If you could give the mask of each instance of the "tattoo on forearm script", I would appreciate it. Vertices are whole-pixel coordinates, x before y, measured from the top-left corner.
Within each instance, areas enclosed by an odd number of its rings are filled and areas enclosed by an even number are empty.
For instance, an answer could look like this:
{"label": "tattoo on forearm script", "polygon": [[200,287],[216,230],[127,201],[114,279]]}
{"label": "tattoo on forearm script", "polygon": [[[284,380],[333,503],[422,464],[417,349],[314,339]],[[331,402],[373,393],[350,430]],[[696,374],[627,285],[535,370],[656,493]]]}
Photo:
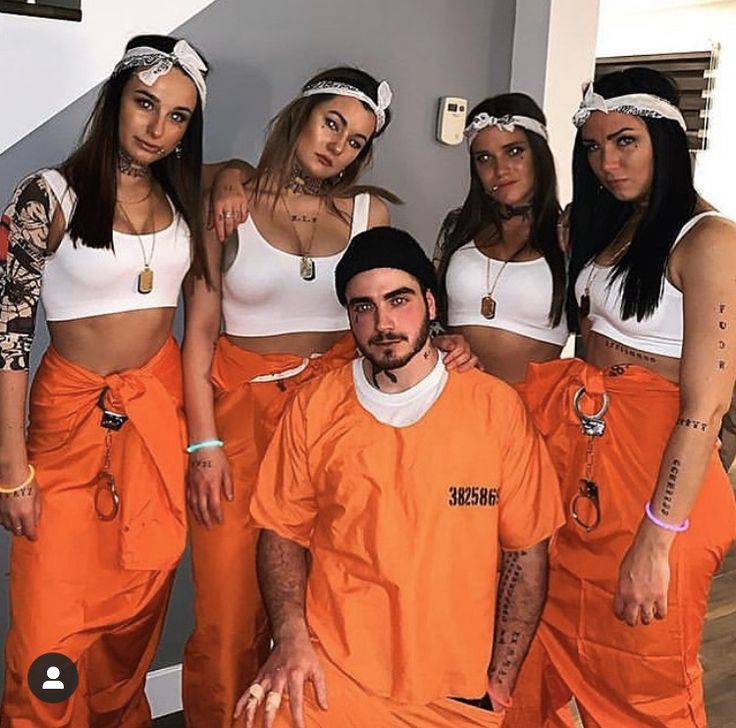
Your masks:
{"label": "tattoo on forearm script", "polygon": [[537,625],[546,594],[547,542],[545,541],[529,549],[521,551],[505,551],[497,600],[497,621],[492,660],[488,674],[493,683],[511,690]]}
{"label": "tattoo on forearm script", "polygon": [[700,431],[705,432],[707,431],[708,427],[707,423],[692,419],[688,418],[679,418],[676,423],[678,427],[679,426],[688,428]]}
{"label": "tattoo on forearm script", "polygon": [[679,471],[681,467],[681,461],[678,459],[673,459],[670,465],[670,469],[667,478],[665,492],[660,509],[661,514],[669,517],[672,505],[677,486],[677,482]]}

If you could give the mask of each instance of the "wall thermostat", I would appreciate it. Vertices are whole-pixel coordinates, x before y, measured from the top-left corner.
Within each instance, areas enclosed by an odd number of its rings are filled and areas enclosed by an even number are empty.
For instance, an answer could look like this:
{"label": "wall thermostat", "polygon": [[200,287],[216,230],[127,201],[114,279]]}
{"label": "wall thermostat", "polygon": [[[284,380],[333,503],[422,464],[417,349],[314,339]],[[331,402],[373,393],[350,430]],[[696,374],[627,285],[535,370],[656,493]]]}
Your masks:
{"label": "wall thermostat", "polygon": [[467,107],[467,99],[455,97],[442,97],[439,101],[436,135],[437,140],[448,145],[457,145],[462,143],[466,117]]}

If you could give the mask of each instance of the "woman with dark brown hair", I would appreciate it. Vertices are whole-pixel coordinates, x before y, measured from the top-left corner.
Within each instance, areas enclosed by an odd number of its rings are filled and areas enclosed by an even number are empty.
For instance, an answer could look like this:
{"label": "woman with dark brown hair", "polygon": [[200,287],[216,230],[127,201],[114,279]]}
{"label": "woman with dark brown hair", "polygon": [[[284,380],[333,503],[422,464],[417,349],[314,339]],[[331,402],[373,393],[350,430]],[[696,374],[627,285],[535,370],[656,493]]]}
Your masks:
{"label": "woman with dark brown hair", "polygon": [[[235,703],[268,654],[270,636],[255,574],[256,530],[248,525],[250,498],[261,459],[279,417],[299,384],[353,359],[356,354],[345,313],[334,293],[334,269],[351,237],[367,228],[389,223],[385,200],[396,202],[395,196],[379,188],[356,184],[371,156],[373,144],[390,123],[390,86],[355,68],[333,68],[314,76],[274,119],[257,169],[226,170],[217,182],[215,221],[219,235],[237,234],[222,249],[213,230],[208,240],[209,263],[214,276],[212,289],[198,281],[189,293],[184,359],[187,414],[191,444],[188,501],[193,517],[191,528],[196,628],[187,645],[184,667],[184,705],[188,726],[230,727]],[[457,341],[449,341],[448,366],[456,366],[469,356]]]}
{"label": "woman with dark brown hair", "polygon": [[[135,728],[149,724],[151,715],[144,693],[145,676],[157,648],[176,565],[185,546],[185,462],[180,357],[171,329],[181,283],[188,270],[206,280],[205,257],[199,235],[200,181],[206,62],[186,41],[164,36],[134,37],[101,91],[81,146],[58,168],[35,173],[20,183],[3,215],[0,236],[0,523],[14,534],[10,568],[11,625],[7,645],[1,725],[5,728],[102,725]],[[79,683],[66,701],[40,701],[29,691],[29,667],[44,653],[59,653],[75,664]],[[30,428],[25,438],[25,407],[35,315],[39,300],[43,301],[51,339],[30,393]],[[68,690],[75,680],[59,663]]]}
{"label": "woman with dark brown hair", "polygon": [[528,95],[513,92],[483,100],[469,112],[466,134],[469,143],[470,185],[463,206],[449,213],[443,224],[434,256],[440,280],[443,322],[453,331],[464,336],[488,372],[516,385],[524,379],[528,364],[558,358],[569,334],[563,314],[565,298],[565,257],[558,243],[557,228],[560,213],[555,166],[547,140],[544,113]]}

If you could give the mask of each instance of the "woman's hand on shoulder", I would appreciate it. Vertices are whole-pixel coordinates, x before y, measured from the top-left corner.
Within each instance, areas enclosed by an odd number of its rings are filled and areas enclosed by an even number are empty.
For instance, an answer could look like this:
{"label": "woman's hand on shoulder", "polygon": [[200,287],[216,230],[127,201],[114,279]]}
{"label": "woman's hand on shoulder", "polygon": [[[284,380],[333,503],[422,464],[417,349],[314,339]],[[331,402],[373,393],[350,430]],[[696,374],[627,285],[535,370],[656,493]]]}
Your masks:
{"label": "woman's hand on shoulder", "polygon": [[211,179],[208,215],[208,227],[215,229],[218,240],[223,243],[247,217],[249,208],[247,195],[244,186],[252,176],[254,172],[254,168],[246,162],[239,160],[232,160],[226,163],[214,165],[205,165],[204,182],[207,189],[207,178]]}
{"label": "woman's hand on shoulder", "polygon": [[441,334],[433,338],[432,342],[434,346],[445,354],[444,363],[447,371],[455,370],[461,373],[465,372],[477,367],[482,371],[483,367],[478,358],[473,352],[467,340],[461,334]]}

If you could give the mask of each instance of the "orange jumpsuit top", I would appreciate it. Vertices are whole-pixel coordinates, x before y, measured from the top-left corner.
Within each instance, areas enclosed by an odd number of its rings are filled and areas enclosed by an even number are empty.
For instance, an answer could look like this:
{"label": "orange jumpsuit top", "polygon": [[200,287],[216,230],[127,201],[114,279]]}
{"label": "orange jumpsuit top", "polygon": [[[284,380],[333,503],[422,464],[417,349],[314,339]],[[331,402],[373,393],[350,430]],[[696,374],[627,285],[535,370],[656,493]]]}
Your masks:
{"label": "orange jumpsuit top", "polygon": [[477,697],[485,693],[493,635],[499,548],[521,550],[548,538],[564,520],[553,465],[516,392],[502,381],[476,371],[459,375],[451,371],[442,395],[418,422],[400,429],[382,424],[357,402],[351,366],[345,366],[303,386],[282,420],[265,457],[250,510],[257,524],[309,549],[312,557],[307,592],[307,624],[330,659],[369,692],[403,702],[424,704],[445,696]]}

